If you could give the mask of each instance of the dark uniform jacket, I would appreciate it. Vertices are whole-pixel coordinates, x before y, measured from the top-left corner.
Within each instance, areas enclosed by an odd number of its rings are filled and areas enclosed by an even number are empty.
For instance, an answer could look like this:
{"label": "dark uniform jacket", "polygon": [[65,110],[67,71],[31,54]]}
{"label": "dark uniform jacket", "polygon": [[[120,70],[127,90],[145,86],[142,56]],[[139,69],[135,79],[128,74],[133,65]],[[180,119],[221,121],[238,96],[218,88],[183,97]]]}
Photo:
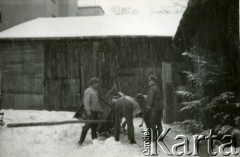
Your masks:
{"label": "dark uniform jacket", "polygon": [[148,92],[147,101],[147,105],[146,103],[147,108],[150,108],[156,111],[157,110],[162,110],[164,107],[162,102],[162,98],[160,89],[157,84],[155,84],[151,86]]}

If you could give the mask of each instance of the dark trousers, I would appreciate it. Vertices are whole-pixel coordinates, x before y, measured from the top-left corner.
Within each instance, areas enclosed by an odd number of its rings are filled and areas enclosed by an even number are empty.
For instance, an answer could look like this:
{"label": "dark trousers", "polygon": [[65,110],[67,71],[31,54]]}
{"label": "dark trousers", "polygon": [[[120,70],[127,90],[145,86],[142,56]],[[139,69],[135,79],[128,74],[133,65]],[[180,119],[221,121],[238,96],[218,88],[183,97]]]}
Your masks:
{"label": "dark trousers", "polygon": [[133,118],[133,105],[129,102],[127,101],[123,103],[116,103],[114,107],[115,121],[114,134],[116,142],[117,141],[119,141],[120,131],[120,124],[122,120],[122,117],[125,117],[126,119],[128,135],[128,139],[130,140],[130,143],[134,143],[135,141],[134,133]]}
{"label": "dark trousers", "polygon": [[[146,124],[147,128],[151,128],[153,131],[153,137],[156,137],[157,134],[160,135],[163,129],[162,126],[162,110],[150,110],[148,114],[147,112],[145,116],[144,114],[144,120]],[[158,134],[157,132],[158,130]]]}
{"label": "dark trousers", "polygon": [[[82,128],[82,132],[80,138],[79,144],[80,142],[80,144],[84,142],[82,141],[84,141],[86,136],[89,129],[91,128],[91,131],[92,139],[96,139],[97,137],[97,131],[98,123],[86,123]],[[89,120],[99,120],[98,112],[96,111],[91,111],[91,117],[86,118]]]}

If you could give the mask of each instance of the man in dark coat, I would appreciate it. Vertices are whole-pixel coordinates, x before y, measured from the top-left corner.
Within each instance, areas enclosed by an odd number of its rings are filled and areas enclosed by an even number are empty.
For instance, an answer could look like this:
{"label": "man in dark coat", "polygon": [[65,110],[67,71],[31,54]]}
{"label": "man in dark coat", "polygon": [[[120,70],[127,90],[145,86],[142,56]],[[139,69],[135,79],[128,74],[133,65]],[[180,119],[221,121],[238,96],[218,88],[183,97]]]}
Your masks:
{"label": "man in dark coat", "polygon": [[[84,108],[86,112],[87,118],[87,119],[92,120],[99,120],[99,115],[102,111],[99,100],[98,91],[100,79],[98,78],[91,78],[89,82],[89,88],[87,88],[84,92]],[[83,143],[89,129],[91,128],[91,131],[92,139],[96,139],[97,137],[97,130],[98,124],[96,123],[87,123],[82,127],[82,131],[79,142],[77,143],[80,145]]]}
{"label": "man in dark coat", "polygon": [[155,137],[156,135],[156,129],[158,132],[158,134],[161,134],[162,130],[162,125],[161,121],[162,117],[162,111],[164,107],[162,102],[162,98],[160,89],[158,85],[157,85],[159,81],[158,80],[156,76],[150,75],[149,78],[149,83],[148,81],[149,87],[151,89],[149,89],[147,97],[146,112],[144,116],[145,116],[144,118],[147,128],[151,128],[153,130],[154,134]]}
{"label": "man in dark coat", "polygon": [[128,139],[130,140],[130,144],[136,144],[134,132],[133,119],[135,115],[139,112],[139,106],[135,99],[129,96],[123,95],[121,95],[121,97],[113,99],[114,111],[115,122],[114,131],[114,136],[116,141],[119,141],[120,129],[121,122],[123,116],[126,120],[127,127],[128,133]]}

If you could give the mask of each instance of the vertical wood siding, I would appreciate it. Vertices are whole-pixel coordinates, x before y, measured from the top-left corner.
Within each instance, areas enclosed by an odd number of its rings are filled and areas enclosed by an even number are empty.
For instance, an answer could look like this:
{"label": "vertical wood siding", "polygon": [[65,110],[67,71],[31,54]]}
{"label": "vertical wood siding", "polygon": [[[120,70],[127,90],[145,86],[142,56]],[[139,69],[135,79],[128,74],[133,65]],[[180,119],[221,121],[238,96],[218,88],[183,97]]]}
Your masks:
{"label": "vertical wood siding", "polygon": [[44,58],[43,54],[44,50],[43,44],[39,42],[27,42],[21,41],[23,42],[12,42],[4,43],[6,42],[1,43],[1,50],[0,50],[2,61],[1,75],[2,75],[1,83],[2,99],[2,108],[27,109],[43,109],[44,107],[43,98],[44,100],[43,94],[44,88],[43,84]]}
{"label": "vertical wood siding", "polygon": [[1,55],[3,55],[2,81],[3,105],[6,108],[16,108],[29,109],[34,108],[38,109],[59,110],[75,110],[82,103],[83,92],[88,86],[89,79],[93,77],[100,77],[102,81],[100,94],[105,97],[116,81],[118,85],[118,89],[114,90],[106,99],[110,100],[112,95],[117,91],[121,91],[126,94],[135,97],[137,93],[147,93],[148,87],[147,82],[149,74],[156,74],[161,82],[161,70],[162,62],[173,62],[179,59],[174,52],[172,46],[172,38],[166,38],[122,37],[120,38],[84,39],[65,39],[33,42],[27,41],[22,42],[14,41],[2,44],[4,48],[1,48]]}

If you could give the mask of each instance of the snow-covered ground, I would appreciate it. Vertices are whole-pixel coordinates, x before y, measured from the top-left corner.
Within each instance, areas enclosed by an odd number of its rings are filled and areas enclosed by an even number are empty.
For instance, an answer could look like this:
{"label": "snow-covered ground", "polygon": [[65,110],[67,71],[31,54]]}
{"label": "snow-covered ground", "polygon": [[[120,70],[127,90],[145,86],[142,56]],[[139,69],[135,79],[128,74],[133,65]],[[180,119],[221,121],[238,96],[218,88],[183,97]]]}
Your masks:
{"label": "snow-covered ground", "polygon": [[[81,131],[82,124],[71,124],[55,126],[46,126],[32,127],[14,128],[0,127],[0,157],[80,157],[100,157],[98,156],[107,157],[136,157],[143,156],[142,151],[143,144],[142,135],[142,128],[138,127],[141,122],[140,118],[134,119],[135,133],[135,137],[138,144],[130,145],[127,139],[127,135],[121,135],[120,142],[116,142],[113,137],[111,137],[105,140],[100,139],[91,141],[91,136],[89,131],[85,142],[83,146],[78,146],[77,142],[78,142]],[[16,110],[2,110],[5,114],[4,118],[8,119],[12,119],[12,121],[4,120],[8,123],[31,122],[52,121],[71,120],[73,116],[74,112],[56,112],[42,111],[22,110],[24,111]],[[168,134],[164,140],[167,145],[173,145],[175,141],[174,139],[177,134],[182,132],[173,128],[169,135]],[[163,157],[168,155],[165,155],[161,152],[159,152],[159,156]],[[174,127],[172,126],[164,125],[164,128]],[[191,144],[191,138],[190,141]]]}
{"label": "snow-covered ground", "polygon": [[[78,142],[83,124],[67,124],[69,125],[49,126],[32,127],[14,128],[0,127],[0,156],[3,157],[47,157],[82,157],[89,156],[93,157],[101,155],[105,157],[110,156],[120,157],[121,156],[142,156],[141,143],[141,128],[135,127],[136,136],[138,144],[134,145],[130,145],[127,140],[127,136],[121,136],[121,141],[116,143],[113,137],[108,138],[105,141],[101,140],[95,140],[91,142],[91,138],[90,131],[88,133],[85,144],[82,146],[78,146],[77,142]],[[74,112],[58,112],[38,111],[34,111],[6,110],[2,110],[5,114],[4,118],[11,119],[13,120],[11,121],[4,120],[8,123],[28,122],[51,121],[71,120],[73,116]],[[141,123],[141,119],[135,119],[134,124],[137,126]]]}

